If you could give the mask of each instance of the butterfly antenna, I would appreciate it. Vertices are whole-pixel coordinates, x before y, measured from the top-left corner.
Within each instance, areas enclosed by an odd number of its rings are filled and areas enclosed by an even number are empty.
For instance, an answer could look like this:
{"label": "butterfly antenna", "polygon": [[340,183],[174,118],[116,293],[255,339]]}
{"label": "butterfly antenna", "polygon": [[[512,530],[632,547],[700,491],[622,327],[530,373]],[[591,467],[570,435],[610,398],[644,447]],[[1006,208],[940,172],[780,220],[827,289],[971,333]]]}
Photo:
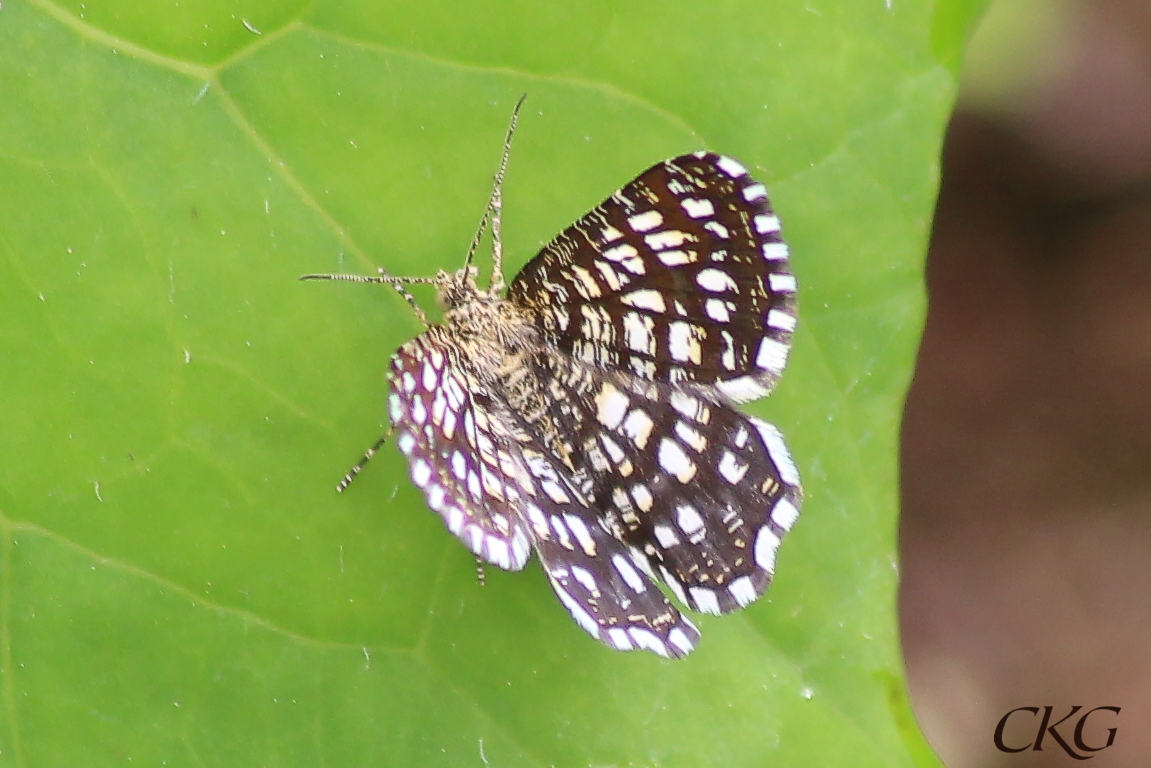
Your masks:
{"label": "butterfly antenna", "polygon": [[515,104],[509,126],[506,133],[501,159],[494,181],[489,200],[479,226],[471,242],[464,264],[464,270],[461,274],[465,276],[489,222],[492,226],[493,238],[493,270],[489,290],[495,292],[502,291],[504,286],[502,271],[502,241],[501,232],[502,188],[513,138],[521,108],[527,96],[525,92]]}
{"label": "butterfly antenna", "polygon": [[407,284],[433,284],[435,279],[430,277],[397,277],[389,274],[380,266],[377,276],[334,273],[312,274],[303,275],[298,279],[302,281],[317,280],[343,281],[361,283],[389,284],[393,287],[409,305],[417,317],[425,327],[430,326],[430,322],[426,314],[405,286]]}

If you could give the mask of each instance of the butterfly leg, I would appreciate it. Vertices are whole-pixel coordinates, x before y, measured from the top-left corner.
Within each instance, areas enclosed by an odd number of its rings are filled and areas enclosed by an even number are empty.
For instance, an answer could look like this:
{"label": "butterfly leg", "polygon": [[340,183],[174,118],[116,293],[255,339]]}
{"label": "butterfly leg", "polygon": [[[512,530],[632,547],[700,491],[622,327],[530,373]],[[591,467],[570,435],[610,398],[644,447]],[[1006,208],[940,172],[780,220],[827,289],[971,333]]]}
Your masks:
{"label": "butterfly leg", "polygon": [[392,431],[390,425],[388,432],[378,440],[369,448],[358,462],[353,466],[339,483],[336,488],[336,492],[343,492],[351,483],[368,462],[388,440]]}

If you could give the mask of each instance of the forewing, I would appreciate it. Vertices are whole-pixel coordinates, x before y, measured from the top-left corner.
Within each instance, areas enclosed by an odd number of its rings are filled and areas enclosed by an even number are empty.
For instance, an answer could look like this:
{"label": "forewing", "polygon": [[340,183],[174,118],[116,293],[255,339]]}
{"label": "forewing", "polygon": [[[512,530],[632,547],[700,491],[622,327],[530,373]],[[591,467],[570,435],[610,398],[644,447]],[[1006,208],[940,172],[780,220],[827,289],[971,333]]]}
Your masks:
{"label": "forewing", "polygon": [[483,390],[460,362],[459,355],[439,328],[432,329],[401,347],[391,359],[389,415],[397,436],[397,445],[409,461],[412,481],[424,492],[429,507],[442,516],[448,529],[484,560],[507,570],[522,570],[530,555],[529,537],[518,511],[521,465],[512,458],[517,438],[492,406],[492,396]]}
{"label": "forewing", "polygon": [[577,365],[570,376],[555,376],[552,384],[561,389],[553,400],[551,418],[562,419],[574,433],[577,484],[595,509],[600,509],[617,538],[643,554],[680,599],[696,611],[721,614],[750,604],[766,590],[774,574],[776,549],[799,515],[802,495],[798,473],[779,431],[773,425],[687,392],[623,376],[579,374]]}
{"label": "forewing", "polygon": [[697,152],[655,165],[554,238],[520,273],[510,286],[509,299],[535,315],[547,341],[578,359],[605,370],[626,370],[646,380],[677,385],[686,382],[715,385],[720,397],[728,402],[743,402],[767,395],[785,366],[795,324],[795,278],[789,271],[788,252],[766,191],[737,161],[713,153]]}

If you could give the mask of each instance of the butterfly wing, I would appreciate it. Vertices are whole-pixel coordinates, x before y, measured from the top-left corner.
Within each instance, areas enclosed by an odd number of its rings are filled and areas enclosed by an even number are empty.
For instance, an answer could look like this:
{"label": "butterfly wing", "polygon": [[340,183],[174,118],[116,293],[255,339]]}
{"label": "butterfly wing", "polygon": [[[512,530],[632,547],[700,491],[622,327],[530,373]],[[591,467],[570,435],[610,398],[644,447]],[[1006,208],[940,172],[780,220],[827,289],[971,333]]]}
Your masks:
{"label": "butterfly wing", "polygon": [[484,560],[507,570],[522,570],[530,555],[530,539],[518,511],[519,472],[523,469],[514,459],[510,447],[519,438],[509,433],[505,421],[491,413],[492,396],[470,374],[457,349],[439,326],[433,328],[401,347],[391,359],[389,413],[400,451],[408,458],[412,482],[424,492],[429,508],[441,515],[448,529]]}
{"label": "butterfly wing", "polygon": [[409,461],[413,482],[424,491],[429,506],[442,516],[449,529],[483,559],[508,570],[522,569],[533,546],[557,596],[582,628],[597,639],[618,650],[645,649],[666,657],[682,657],[694,648],[700,633],[664,596],[639,566],[630,548],[605,531],[596,512],[571,481],[571,470],[557,459],[531,427],[504,402],[500,393],[486,390],[435,327],[407,344],[394,355],[391,373],[390,417],[399,434],[396,442]]}
{"label": "butterfly wing", "polygon": [[656,164],[562,232],[523,268],[509,288],[509,299],[535,315],[547,341],[577,359],[606,370],[626,370],[646,380],[677,385],[687,382],[715,385],[716,396],[730,402],[745,402],[768,394],[785,366],[795,325],[795,281],[788,264],[789,253],[765,189],[736,161],[713,153],[699,152]]}
{"label": "butterfly wing", "polygon": [[588,506],[587,500],[571,481],[568,472],[537,444],[522,451],[524,465],[534,481],[535,492],[525,485],[523,511],[528,522],[533,544],[555,593],[579,625],[593,637],[620,651],[644,649],[666,657],[683,657],[692,651],[699,639],[698,629],[669,602],[654,584],[645,560],[616,538],[603,525],[602,514]]}
{"label": "butterfly wing", "polygon": [[548,420],[562,424],[574,443],[575,483],[607,522],[615,537],[643,557],[685,604],[697,611],[722,614],[747,605],[766,591],[774,572],[776,549],[797,518],[803,497],[798,474],[779,430],[764,421],[744,415],[725,404],[623,374],[603,373],[568,359],[567,369],[559,358],[549,365],[556,391],[549,402]]}

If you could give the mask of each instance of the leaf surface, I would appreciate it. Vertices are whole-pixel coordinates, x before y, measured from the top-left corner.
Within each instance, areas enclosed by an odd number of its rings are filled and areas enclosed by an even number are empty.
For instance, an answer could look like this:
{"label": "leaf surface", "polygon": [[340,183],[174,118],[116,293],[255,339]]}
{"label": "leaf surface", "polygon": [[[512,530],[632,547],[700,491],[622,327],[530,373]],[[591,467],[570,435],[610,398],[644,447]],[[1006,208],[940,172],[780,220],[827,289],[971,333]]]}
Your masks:
{"label": "leaf surface", "polygon": [[[922,261],[938,180],[938,156],[966,34],[984,2],[660,3],[324,2],[87,3],[4,0],[0,17],[0,357],[5,361],[0,440],[0,761],[12,765],[414,765],[587,766],[933,765],[906,703],[895,615],[898,422],[924,312]],[[307,271],[422,273],[457,268],[483,209],[512,103],[528,92],[505,191],[505,251],[513,274],[551,236],[654,161],[706,147],[738,158],[768,185],[791,244],[800,285],[800,324],[791,364],[774,396],[747,409],[780,425],[798,461],[807,494],[803,516],[782,549],[771,593],[739,615],[701,618],[702,646],[684,663],[604,650],[575,627],[535,566],[476,585],[472,559],[425,506],[391,447],[340,497],[333,485],[384,428],[384,374],[390,354],[420,326],[391,290],[295,281]]]}

